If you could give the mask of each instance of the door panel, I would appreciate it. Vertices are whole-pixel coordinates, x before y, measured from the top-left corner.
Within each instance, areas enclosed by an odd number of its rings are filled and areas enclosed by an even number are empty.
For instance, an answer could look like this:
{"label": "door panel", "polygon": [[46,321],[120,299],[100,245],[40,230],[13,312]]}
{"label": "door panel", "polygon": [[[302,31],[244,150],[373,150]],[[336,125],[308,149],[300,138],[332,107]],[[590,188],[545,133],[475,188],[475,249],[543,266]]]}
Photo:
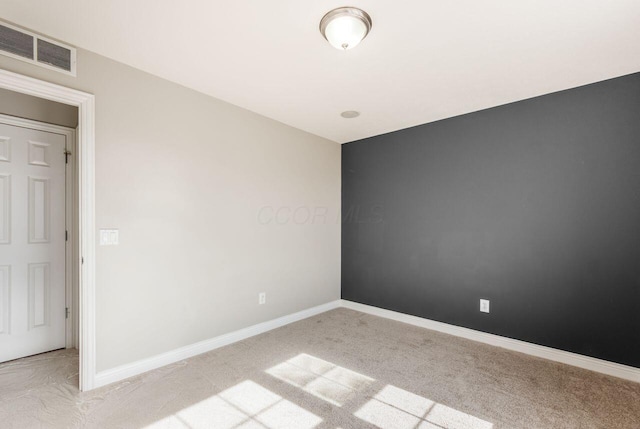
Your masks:
{"label": "door panel", "polygon": [[0,362],[65,347],[65,161],[66,137],[59,134],[34,130],[0,123]]}
{"label": "door panel", "polygon": [[50,204],[50,199],[49,178],[39,178],[28,176],[29,184],[28,198],[29,214],[29,243],[49,243]]}
{"label": "door panel", "polygon": [[9,333],[9,303],[10,281],[10,265],[2,265],[0,268],[0,335]]}
{"label": "door panel", "polygon": [[11,175],[0,173],[0,244],[10,244],[11,228],[10,218],[11,216]]}

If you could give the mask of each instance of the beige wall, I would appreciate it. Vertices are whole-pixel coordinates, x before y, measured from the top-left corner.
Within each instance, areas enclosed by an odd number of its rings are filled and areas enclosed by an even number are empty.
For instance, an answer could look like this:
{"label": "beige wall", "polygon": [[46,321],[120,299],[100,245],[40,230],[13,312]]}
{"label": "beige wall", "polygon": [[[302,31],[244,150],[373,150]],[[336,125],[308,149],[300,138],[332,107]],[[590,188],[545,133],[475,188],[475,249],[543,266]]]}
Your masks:
{"label": "beige wall", "polygon": [[67,127],[76,129],[78,122],[78,111],[76,107],[34,97],[0,88],[0,114],[15,116]]}
{"label": "beige wall", "polygon": [[[78,74],[75,78],[0,56],[0,68],[93,93],[96,97],[96,219],[98,228],[120,229],[120,246],[97,247],[97,369],[101,371],[334,300],[340,297],[340,225],[337,219],[340,202],[340,145],[290,127],[86,51],[78,51]],[[308,207],[319,216],[307,221],[304,208],[292,220],[289,208]],[[267,305],[257,306],[258,292],[267,291]]]}

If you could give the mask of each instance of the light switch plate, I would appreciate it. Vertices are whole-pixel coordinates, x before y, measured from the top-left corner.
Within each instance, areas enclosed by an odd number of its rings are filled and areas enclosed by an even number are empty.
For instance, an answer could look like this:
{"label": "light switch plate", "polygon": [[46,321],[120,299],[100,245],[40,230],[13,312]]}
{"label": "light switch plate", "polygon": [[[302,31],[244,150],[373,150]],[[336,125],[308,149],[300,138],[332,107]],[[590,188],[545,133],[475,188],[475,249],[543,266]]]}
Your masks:
{"label": "light switch plate", "polygon": [[485,313],[489,313],[490,311],[490,301],[485,299],[480,299],[480,311]]}
{"label": "light switch plate", "polygon": [[118,245],[119,241],[119,230],[115,229],[99,229],[99,241],[101,246],[114,245]]}

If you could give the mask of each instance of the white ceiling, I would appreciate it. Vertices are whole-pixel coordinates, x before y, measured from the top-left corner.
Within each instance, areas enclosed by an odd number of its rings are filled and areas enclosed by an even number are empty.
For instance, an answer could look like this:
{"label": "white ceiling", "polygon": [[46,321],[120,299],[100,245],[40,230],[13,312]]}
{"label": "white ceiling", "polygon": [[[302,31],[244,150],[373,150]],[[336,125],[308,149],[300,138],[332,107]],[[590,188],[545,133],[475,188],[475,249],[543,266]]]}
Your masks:
{"label": "white ceiling", "polygon": [[[342,143],[535,96],[640,71],[640,0],[629,0],[329,0],[0,0],[0,17],[33,30],[114,59],[293,126]],[[369,36],[356,48],[344,53],[333,48],[319,35],[319,21],[329,9],[347,5],[361,7],[372,16],[373,28]],[[360,110],[361,117],[346,120],[339,115],[346,110]]]}

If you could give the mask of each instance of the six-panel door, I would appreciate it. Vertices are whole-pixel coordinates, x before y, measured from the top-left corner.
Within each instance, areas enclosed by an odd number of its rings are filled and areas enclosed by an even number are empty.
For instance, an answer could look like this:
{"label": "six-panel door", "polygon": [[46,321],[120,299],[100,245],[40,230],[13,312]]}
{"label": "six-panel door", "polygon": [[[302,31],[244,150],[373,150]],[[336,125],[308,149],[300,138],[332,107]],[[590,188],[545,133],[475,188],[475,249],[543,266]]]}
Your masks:
{"label": "six-panel door", "polygon": [[0,123],[0,362],[65,347],[65,156],[66,136],[45,132]]}

